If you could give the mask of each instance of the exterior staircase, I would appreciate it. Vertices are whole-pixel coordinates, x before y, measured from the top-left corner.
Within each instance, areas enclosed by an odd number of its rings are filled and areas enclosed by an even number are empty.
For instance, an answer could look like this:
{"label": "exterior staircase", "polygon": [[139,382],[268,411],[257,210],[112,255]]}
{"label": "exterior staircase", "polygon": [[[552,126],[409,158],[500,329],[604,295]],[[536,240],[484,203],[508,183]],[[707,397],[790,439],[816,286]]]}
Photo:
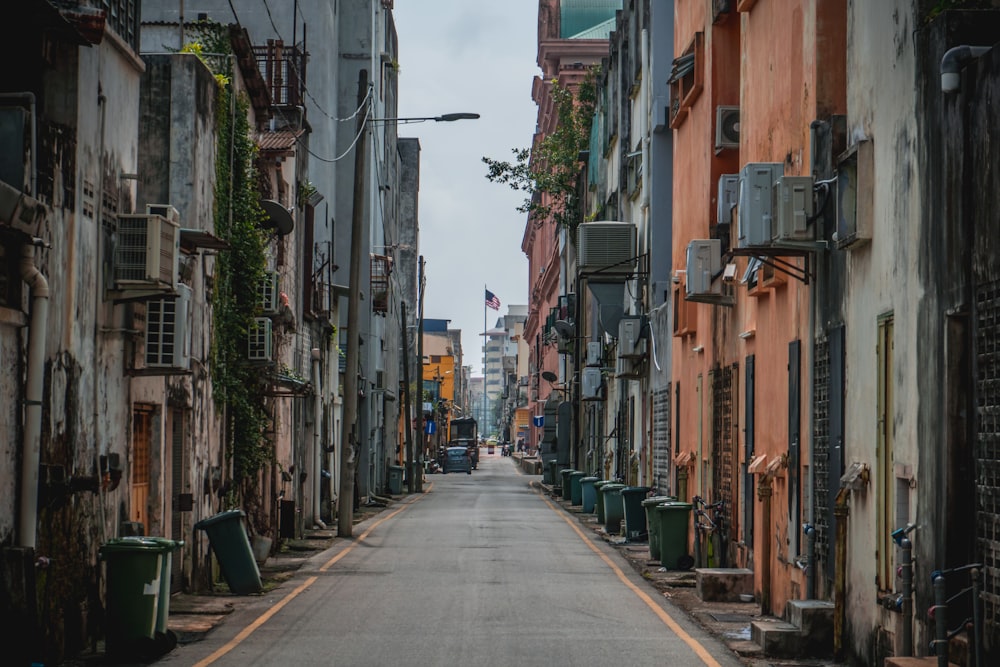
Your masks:
{"label": "exterior staircase", "polygon": [[833,648],[833,622],[834,606],[832,602],[816,600],[791,600],[786,603],[784,619],[759,619],[751,623],[751,640],[762,648],[764,655],[771,657],[799,658],[808,656],[819,657],[830,656]]}

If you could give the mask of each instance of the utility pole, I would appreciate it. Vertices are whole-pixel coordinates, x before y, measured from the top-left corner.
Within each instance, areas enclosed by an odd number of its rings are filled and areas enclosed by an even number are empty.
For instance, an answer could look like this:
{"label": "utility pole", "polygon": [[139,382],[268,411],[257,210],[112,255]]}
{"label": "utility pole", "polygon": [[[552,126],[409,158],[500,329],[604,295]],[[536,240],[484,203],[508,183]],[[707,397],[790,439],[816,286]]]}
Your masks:
{"label": "utility pole", "polygon": [[[425,290],[424,279],[424,259],[422,255],[418,259],[418,287],[419,293],[417,318],[418,322],[417,345],[417,365],[418,373],[417,385],[418,389],[420,436],[420,447],[417,456],[417,463],[422,472],[427,437],[425,433],[425,422],[423,416],[423,389],[424,369],[423,342],[424,320],[424,294]],[[416,492],[422,493],[422,474],[416,479]]]}
{"label": "utility pole", "polygon": [[403,382],[405,420],[405,460],[407,484],[407,493],[412,494],[414,490],[414,479],[417,474],[414,462],[413,433],[413,416],[411,408],[409,349],[409,342],[407,334],[406,302],[404,300],[401,304],[402,338]]}
{"label": "utility pole", "polygon": [[[358,436],[356,426],[358,414],[358,375],[360,344],[359,336],[362,240],[364,215],[366,163],[365,156],[368,113],[358,113],[358,137],[355,143],[355,165],[351,235],[346,367],[344,386],[344,407],[340,459],[340,495],[338,505],[338,537],[351,537],[353,532],[355,456],[358,445]],[[363,69],[359,72],[358,95],[358,108],[362,106],[367,98],[368,72]]]}

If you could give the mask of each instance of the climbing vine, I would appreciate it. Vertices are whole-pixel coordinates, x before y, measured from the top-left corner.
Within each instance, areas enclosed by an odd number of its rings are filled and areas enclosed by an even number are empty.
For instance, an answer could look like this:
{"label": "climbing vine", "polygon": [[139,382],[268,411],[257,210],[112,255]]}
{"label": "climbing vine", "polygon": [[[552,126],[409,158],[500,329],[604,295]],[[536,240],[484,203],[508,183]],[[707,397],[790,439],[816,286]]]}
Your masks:
{"label": "climbing vine", "polygon": [[580,218],[577,185],[583,165],[580,160],[580,154],[589,148],[590,134],[596,100],[596,69],[591,69],[581,83],[574,89],[564,88],[555,81],[551,83],[550,93],[557,116],[557,123],[554,131],[540,140],[533,149],[513,148],[513,162],[483,157],[482,161],[488,165],[487,179],[493,182],[507,185],[513,190],[526,193],[526,199],[516,210],[528,214],[529,220],[538,223],[550,218],[563,227],[574,229]]}
{"label": "climbing vine", "polygon": [[266,237],[261,225],[264,215],[260,207],[256,163],[257,152],[248,119],[249,103],[246,96],[235,92],[232,85],[231,59],[204,55],[231,53],[227,27],[203,20],[194,28],[199,40],[184,49],[200,57],[213,72],[219,87],[215,110],[217,134],[216,175],[214,217],[215,233],[229,244],[229,249],[220,253],[216,264],[213,300],[213,326],[212,371],[214,394],[218,403],[224,408],[226,423],[226,456],[231,463],[235,483],[230,491],[235,494],[243,483],[253,483],[257,473],[273,459],[273,451],[265,437],[268,421],[264,393],[265,387],[259,370],[247,362],[248,336],[259,309],[257,288],[266,267]]}

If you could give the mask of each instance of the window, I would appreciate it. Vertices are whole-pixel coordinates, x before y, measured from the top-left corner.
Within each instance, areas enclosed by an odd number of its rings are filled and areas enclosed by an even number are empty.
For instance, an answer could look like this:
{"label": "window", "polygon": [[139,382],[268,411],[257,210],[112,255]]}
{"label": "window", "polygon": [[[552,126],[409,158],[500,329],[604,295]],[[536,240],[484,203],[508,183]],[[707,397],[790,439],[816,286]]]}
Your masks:
{"label": "window", "polygon": [[704,74],[704,32],[696,32],[692,41],[682,55],[675,59],[672,66],[671,76],[668,81],[671,93],[670,109],[671,127],[676,129],[683,121],[691,107],[702,91]]}

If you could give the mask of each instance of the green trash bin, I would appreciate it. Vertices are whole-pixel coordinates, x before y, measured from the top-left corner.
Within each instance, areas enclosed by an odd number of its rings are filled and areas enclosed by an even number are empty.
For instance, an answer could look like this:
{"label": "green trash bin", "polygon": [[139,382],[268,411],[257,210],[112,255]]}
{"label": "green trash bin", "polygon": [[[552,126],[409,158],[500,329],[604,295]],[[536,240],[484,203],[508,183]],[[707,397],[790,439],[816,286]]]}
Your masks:
{"label": "green trash bin", "polygon": [[[135,656],[148,653],[158,630],[159,620],[158,615],[163,588],[162,584],[164,555],[171,550],[151,539],[135,537],[112,540],[99,548],[99,557],[106,562],[106,594],[107,602],[106,637],[106,653],[112,657]],[[165,618],[162,626],[165,631]]]}
{"label": "green trash bin", "polygon": [[604,498],[604,507],[605,519],[604,524],[605,530],[608,534],[619,535],[621,531],[621,523],[624,518],[624,514],[621,491],[627,486],[619,483],[612,483],[602,487]]}
{"label": "green trash bin", "polygon": [[593,513],[595,509],[597,492],[596,494],[595,483],[601,479],[594,476],[584,476],[579,481],[581,489],[581,509],[583,513]]}
{"label": "green trash bin", "polygon": [[690,565],[687,547],[688,526],[690,522],[691,503],[678,501],[668,501],[655,507],[659,522],[660,554],[660,563],[668,569],[688,569]]}
{"label": "green trash bin", "polygon": [[160,590],[157,612],[156,632],[166,633],[169,614],[169,604],[171,592],[171,580],[173,552],[184,546],[184,542],[161,537],[146,537],[144,538],[121,538],[125,540],[145,539],[154,542],[162,547]]}
{"label": "green trash bin", "polygon": [[245,515],[242,510],[235,509],[220,513],[197,522],[194,527],[207,533],[212,549],[218,559],[222,573],[230,589],[234,594],[243,595],[262,592],[262,585],[259,570],[253,555],[242,519]]}
{"label": "green trash bin", "polygon": [[559,464],[554,458],[544,463],[543,474],[543,484],[547,484],[553,487],[553,490],[559,486],[560,481],[558,472],[559,470]]}
{"label": "green trash bin", "polygon": [[595,512],[598,524],[603,525],[605,518],[605,509],[604,486],[605,486],[614,482],[611,480],[600,480],[594,483],[595,491]]}
{"label": "green trash bin", "polygon": [[402,484],[404,467],[396,465],[388,465],[388,479],[389,493],[393,495],[400,495],[402,492]]}
{"label": "green trash bin", "polygon": [[626,539],[631,542],[645,541],[648,537],[646,517],[642,502],[651,488],[643,486],[630,486],[622,489],[621,494],[623,506],[623,514]]}
{"label": "green trash bin", "polygon": [[569,476],[569,480],[570,492],[569,496],[571,506],[578,506],[582,505],[582,491],[581,482],[582,478],[586,476],[586,473],[579,471],[573,471]]}
{"label": "green trash bin", "polygon": [[654,561],[660,561],[659,519],[655,511],[656,506],[668,501],[677,500],[672,496],[662,496],[658,495],[644,499],[641,503],[646,515],[650,559]]}
{"label": "green trash bin", "polygon": [[560,497],[564,500],[568,500],[571,498],[570,487],[570,476],[575,470],[571,468],[563,468],[560,470],[561,480],[561,486]]}

